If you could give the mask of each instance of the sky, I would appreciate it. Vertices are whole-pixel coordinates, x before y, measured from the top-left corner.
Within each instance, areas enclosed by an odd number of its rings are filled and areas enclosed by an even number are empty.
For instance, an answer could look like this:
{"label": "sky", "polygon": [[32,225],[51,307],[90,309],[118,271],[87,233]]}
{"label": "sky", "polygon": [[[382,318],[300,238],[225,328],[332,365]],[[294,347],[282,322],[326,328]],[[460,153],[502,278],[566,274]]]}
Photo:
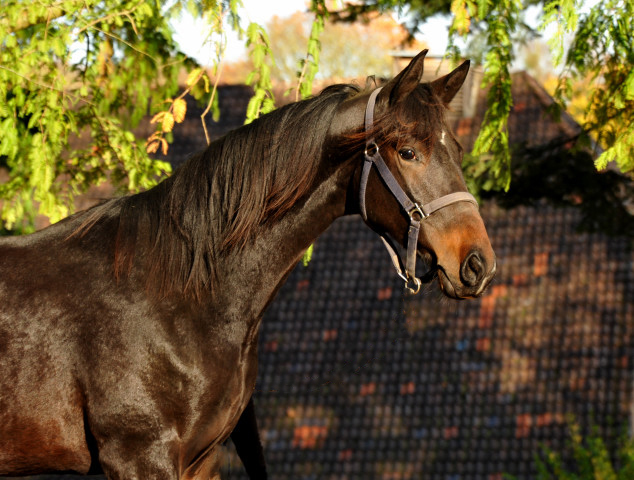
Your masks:
{"label": "sky", "polygon": [[[249,22],[255,22],[264,26],[274,15],[281,17],[287,17],[298,11],[307,11],[307,0],[242,0],[243,6],[240,16],[244,20],[243,27],[247,26]],[[187,16],[182,19],[176,26],[176,39],[186,53],[195,58],[202,64],[209,64],[214,57],[210,46],[202,46],[204,40],[205,30],[204,22]],[[426,42],[430,48],[430,53],[436,55],[443,55],[446,47],[448,22],[441,19],[435,19],[423,28],[424,35],[420,35],[419,39]],[[226,60],[231,61],[240,60],[246,56],[244,45],[244,41],[240,39],[231,31],[227,36],[228,40],[225,56]]]}

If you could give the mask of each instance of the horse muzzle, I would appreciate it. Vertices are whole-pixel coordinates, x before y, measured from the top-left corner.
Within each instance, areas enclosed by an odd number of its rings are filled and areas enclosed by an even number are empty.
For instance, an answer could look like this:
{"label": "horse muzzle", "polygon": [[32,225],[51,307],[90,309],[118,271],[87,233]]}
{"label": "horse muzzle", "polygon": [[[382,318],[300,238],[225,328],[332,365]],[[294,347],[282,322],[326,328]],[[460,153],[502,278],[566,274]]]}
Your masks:
{"label": "horse muzzle", "polygon": [[476,298],[482,295],[494,277],[497,269],[497,263],[494,255],[489,261],[479,250],[474,250],[467,255],[461,263],[457,275],[452,275],[441,265],[438,266],[438,276],[440,287],[444,294],[451,298],[458,299]]}

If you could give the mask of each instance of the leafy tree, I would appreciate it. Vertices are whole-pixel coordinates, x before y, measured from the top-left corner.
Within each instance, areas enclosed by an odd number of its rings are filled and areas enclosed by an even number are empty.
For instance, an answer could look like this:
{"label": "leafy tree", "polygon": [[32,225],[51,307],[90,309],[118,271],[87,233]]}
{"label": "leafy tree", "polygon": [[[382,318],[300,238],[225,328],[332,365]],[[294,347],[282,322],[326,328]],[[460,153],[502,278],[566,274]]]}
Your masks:
{"label": "leafy tree", "polygon": [[[73,196],[108,178],[122,184],[125,176],[129,190],[149,186],[154,176],[168,172],[169,166],[161,162],[152,162],[130,130],[147,112],[148,103],[159,104],[175,92],[175,77],[185,57],[178,52],[159,6],[151,2],[76,0],[50,2],[4,0],[0,16],[0,161],[9,171],[9,180],[0,185],[0,196],[3,200],[1,214],[4,224],[11,228],[21,221],[26,211],[33,209],[32,201],[38,202],[40,211],[54,220],[65,216]],[[92,138],[88,148],[71,151],[67,149],[71,137],[85,133]],[[68,182],[57,182],[64,177]]]}
{"label": "leafy tree", "polygon": [[[0,219],[4,228],[20,228],[37,210],[55,221],[71,211],[75,196],[106,180],[124,190],[134,191],[149,187],[170,171],[169,165],[150,156],[167,150],[173,126],[187,114],[184,96],[190,94],[206,103],[205,113],[217,114],[216,88],[222,76],[227,29],[239,31],[250,49],[252,71],[246,80],[256,91],[249,105],[247,122],[274,108],[272,72],[275,57],[267,30],[258,24],[242,25],[239,15],[240,0],[4,0],[0,14],[0,166],[9,175],[0,185]],[[511,172],[506,122],[511,106],[509,71],[518,39],[534,34],[521,18],[529,4],[542,6],[544,26],[556,25],[550,46],[563,71],[554,90],[562,105],[571,97],[575,78],[591,78],[586,128],[605,150],[596,162],[600,169],[613,159],[624,172],[634,171],[634,71],[628,68],[634,61],[634,45],[630,39],[634,20],[634,3],[628,0],[602,0],[585,13],[578,13],[582,0],[432,0],[362,0],[329,11],[325,0],[312,0],[310,7],[312,25],[302,53],[296,60],[296,99],[308,97],[319,68],[328,62],[326,44],[328,20],[364,20],[377,12],[402,11],[411,35],[425,19],[438,14],[453,15],[450,39],[479,39],[484,60],[485,82],[489,88],[489,108],[473,154],[499,186],[508,187]],[[208,41],[216,52],[209,72],[181,53],[173,37],[172,19],[186,12],[207,19]],[[136,137],[132,130],[148,112],[157,130],[148,139]],[[185,69],[188,76],[183,90],[179,92],[178,75]],[[564,35],[574,35],[568,51],[564,50]],[[76,147],[78,137],[88,138],[89,147]],[[454,55],[461,53],[453,40],[450,49]]]}
{"label": "leafy tree", "polygon": [[[267,34],[261,25],[251,24],[244,29],[238,16],[239,0],[53,0],[3,0],[0,14],[0,166],[6,178],[0,184],[0,220],[4,229],[29,230],[36,211],[55,221],[67,215],[72,209],[74,198],[91,187],[107,180],[122,190],[135,191],[149,187],[171,171],[169,164],[151,158],[150,154],[167,151],[173,126],[187,115],[184,95],[191,94],[207,103],[206,112],[217,113],[216,87],[222,74],[222,57],[226,43],[226,30],[233,29],[240,33],[251,50],[252,72],[247,80],[257,92],[249,105],[249,121],[274,107],[270,74],[271,57]],[[202,41],[211,43],[216,53],[210,73],[182,54],[174,40],[171,20],[186,12],[207,21],[208,35]],[[317,69],[319,47],[318,36],[324,25],[325,9],[322,2],[315,1],[314,8],[319,10],[303,63],[304,71],[297,85],[305,97]],[[133,130],[149,112],[156,130],[148,139],[136,137]],[[185,90],[178,94],[178,75],[184,69],[188,72]]]}
{"label": "leafy tree", "polygon": [[[169,2],[130,0],[62,0],[47,2],[35,0],[4,0],[0,15],[0,164],[8,173],[8,180],[0,184],[1,220],[7,228],[20,228],[36,207],[54,222],[69,213],[75,196],[106,180],[126,190],[134,191],[149,187],[171,170],[168,163],[151,159],[148,153],[167,148],[167,138],[175,122],[182,121],[187,110],[183,97],[173,98],[178,89],[178,74],[184,68],[192,69],[197,66],[180,51],[174,40],[170,20],[185,10],[208,18],[210,36],[216,36],[213,41],[221,45],[223,25],[237,21],[237,0],[189,2],[174,0]],[[149,140],[136,138],[132,130],[152,110],[157,131]],[[207,77],[200,69],[188,78],[188,92],[199,95],[210,87]],[[72,148],[79,136],[89,139],[87,148]]]}

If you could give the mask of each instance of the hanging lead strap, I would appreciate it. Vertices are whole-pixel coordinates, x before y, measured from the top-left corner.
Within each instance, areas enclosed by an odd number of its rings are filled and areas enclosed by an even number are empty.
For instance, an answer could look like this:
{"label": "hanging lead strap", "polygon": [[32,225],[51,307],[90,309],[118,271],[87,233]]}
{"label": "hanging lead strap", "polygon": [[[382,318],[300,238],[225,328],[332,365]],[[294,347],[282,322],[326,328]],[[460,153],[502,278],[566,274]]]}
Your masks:
{"label": "hanging lead strap", "polygon": [[366,107],[365,118],[365,130],[367,134],[364,159],[359,188],[361,216],[367,221],[367,211],[365,202],[366,190],[370,171],[373,165],[377,168],[380,177],[409,217],[409,224],[406,259],[405,266],[391,240],[387,236],[380,234],[382,240],[391,258],[398,275],[405,281],[407,289],[414,294],[418,293],[422,282],[415,274],[418,239],[422,220],[438,210],[456,202],[466,201],[473,203],[478,206],[477,200],[469,192],[455,192],[434,200],[422,206],[412,201],[400,186],[380,155],[379,148],[373,135],[373,128],[374,108],[377,96],[382,88],[377,88],[371,93]]}

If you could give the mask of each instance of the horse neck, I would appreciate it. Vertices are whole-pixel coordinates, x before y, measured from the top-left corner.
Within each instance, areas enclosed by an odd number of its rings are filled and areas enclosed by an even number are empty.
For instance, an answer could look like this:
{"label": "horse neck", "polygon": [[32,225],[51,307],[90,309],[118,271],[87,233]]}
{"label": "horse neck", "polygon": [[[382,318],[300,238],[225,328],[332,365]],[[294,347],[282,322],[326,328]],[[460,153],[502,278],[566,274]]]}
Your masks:
{"label": "horse neck", "polygon": [[253,242],[246,247],[228,256],[221,267],[221,278],[227,288],[220,286],[219,290],[236,306],[243,304],[241,312],[250,311],[253,317],[259,318],[287,277],[300,260],[308,247],[331,225],[333,221],[344,214],[349,180],[355,169],[351,161],[343,163],[329,173],[317,179],[313,188],[288,212],[273,225],[260,226]]}
{"label": "horse neck", "polygon": [[[244,302],[258,319],[309,246],[340,216],[358,212],[355,182],[361,168],[361,146],[357,149],[345,139],[351,134],[362,130],[366,102],[369,94],[359,94],[341,103],[332,119],[318,170],[319,174],[306,194],[281,218],[272,226],[260,226],[252,244],[229,257],[221,269],[232,286],[232,295],[241,290]],[[234,295],[229,301],[236,300]]]}

